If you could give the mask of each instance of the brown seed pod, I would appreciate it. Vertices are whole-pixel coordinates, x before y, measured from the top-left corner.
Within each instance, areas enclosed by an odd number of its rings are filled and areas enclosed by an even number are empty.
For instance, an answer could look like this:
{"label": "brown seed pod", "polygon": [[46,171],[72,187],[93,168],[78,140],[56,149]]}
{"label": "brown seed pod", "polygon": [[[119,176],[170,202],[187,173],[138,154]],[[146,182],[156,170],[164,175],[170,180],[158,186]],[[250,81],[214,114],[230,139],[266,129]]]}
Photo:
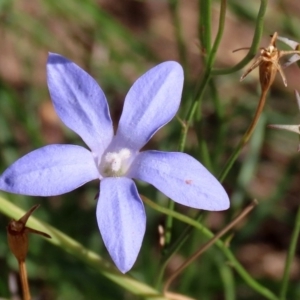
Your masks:
{"label": "brown seed pod", "polygon": [[26,223],[28,219],[35,209],[39,208],[39,205],[35,205],[22,217],[18,221],[14,220],[10,221],[7,227],[7,231],[8,243],[10,249],[20,263],[20,261],[25,261],[26,256],[28,251],[28,232],[30,232],[38,234],[48,238],[52,238],[48,234],[26,227]]}

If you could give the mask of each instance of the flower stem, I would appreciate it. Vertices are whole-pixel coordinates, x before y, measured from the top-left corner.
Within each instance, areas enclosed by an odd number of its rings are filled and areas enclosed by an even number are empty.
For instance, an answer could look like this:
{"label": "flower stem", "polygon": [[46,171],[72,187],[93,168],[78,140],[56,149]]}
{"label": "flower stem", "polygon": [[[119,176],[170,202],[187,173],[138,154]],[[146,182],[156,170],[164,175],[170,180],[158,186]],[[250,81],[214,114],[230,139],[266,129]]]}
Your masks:
{"label": "flower stem", "polygon": [[257,18],[256,17],[256,22],[254,35],[253,37],[252,44],[247,54],[239,63],[232,67],[225,69],[215,69],[211,71],[212,75],[224,75],[236,72],[246,66],[253,58],[257,52],[259,48],[260,42],[262,36],[263,30],[264,17],[267,9],[268,0],[261,0],[261,2]]}
{"label": "flower stem", "polygon": [[[187,120],[184,125],[182,131],[179,144],[179,151],[183,152],[189,127],[194,117],[195,113],[201,102],[204,91],[210,79],[210,75],[213,63],[215,59],[216,53],[220,43],[222,36],[224,28],[225,22],[226,6],[227,2],[226,0],[222,0],[221,3],[218,32],[213,46],[211,51],[210,51],[206,67],[205,76],[204,74],[202,82],[200,85],[195,94],[194,101],[191,106],[191,107],[187,116]],[[166,222],[166,237],[165,235],[166,248],[170,244],[172,227],[173,223],[172,216],[168,214]],[[174,209],[174,205],[173,201],[169,201],[169,209],[173,211]]]}
{"label": "flower stem", "polygon": [[179,16],[178,4],[178,0],[169,0],[169,7],[171,14],[171,16],[175,30],[175,34],[180,61],[182,63],[184,71],[186,77],[188,73],[187,68],[188,67],[187,60],[187,52],[182,33],[182,29]]}
{"label": "flower stem", "polygon": [[[279,300],[277,296],[276,296],[268,289],[256,281],[252,277],[244,268],[234,256],[231,251],[225,243],[221,240],[216,240],[215,245],[220,249],[230,262],[231,267],[232,266],[245,282],[247,285],[257,292],[262,295],[267,299],[272,300]],[[170,215],[178,220],[190,225],[199,230],[202,234],[208,238],[213,238],[214,234],[207,228],[197,221],[186,216],[159,205],[153,202],[149,199],[141,195],[143,202],[152,208],[162,213]]]}
{"label": "flower stem", "polygon": [[228,160],[225,166],[218,177],[221,183],[222,182],[223,182],[234,162],[235,162],[243,147],[248,141],[252,135],[263,109],[265,104],[267,93],[269,89],[269,87],[267,88],[262,90],[262,91],[258,106],[255,113],[254,117],[249,127],[232,154]]}
{"label": "flower stem", "polygon": [[[181,23],[180,24],[178,5],[178,0],[169,0],[169,7],[171,14],[172,19],[175,30],[175,36],[176,38],[178,51],[180,60],[183,65],[183,66],[185,77],[188,75],[187,68],[188,67],[187,60],[187,53],[184,41],[182,34]],[[164,250],[167,248],[170,243],[171,239],[172,230],[173,224],[173,219],[169,216],[166,221],[166,222],[165,245]],[[169,201],[168,205],[169,209],[174,210],[175,205],[174,202],[169,200]]]}
{"label": "flower stem", "polygon": [[[165,243],[163,251],[163,255],[165,254],[168,247],[171,241],[172,230],[173,222],[173,217],[168,215],[166,219],[165,230]],[[169,199],[168,208],[173,211],[175,207],[175,205],[174,201],[170,201]]]}
{"label": "flower stem", "polygon": [[258,203],[254,201],[249,205],[233,220],[225,227],[218,233],[202,246],[193,254],[177,269],[175,271],[168,279],[166,282],[163,291],[165,295],[166,293],[174,279],[188,266],[194,261],[203,253],[208,249],[218,240],[233,227],[243,219],[257,204]]}
{"label": "flower stem", "polygon": [[[195,100],[192,105],[188,114],[187,121],[183,127],[180,139],[179,147],[179,151],[183,152],[189,127],[195,114],[196,110],[200,104],[205,89],[209,81],[210,77],[210,72],[212,68],[213,63],[215,59],[216,53],[220,43],[223,32],[225,22],[226,4],[226,0],[222,0],[221,5],[219,21],[219,27],[217,35],[212,50],[209,55],[208,63],[206,69],[205,75],[204,75],[202,83],[196,93],[194,98]],[[167,231],[166,240],[166,247],[170,243],[171,237],[172,223],[173,225],[172,217],[168,215],[166,223],[166,233]],[[169,201],[169,208],[173,210],[175,205],[170,203],[174,201]]]}
{"label": "flower stem", "polygon": [[[100,274],[124,289],[147,300],[168,300],[162,294],[150,286],[133,278],[129,275],[125,275],[121,273],[113,266],[96,253],[86,248],[81,244],[67,235],[46,223],[42,222],[35,217],[31,216],[27,223],[31,228],[35,228],[42,232],[47,232],[53,238],[45,240],[60,248],[67,253],[75,257],[80,261],[89,266],[90,266]],[[10,201],[9,201],[0,196],[0,212],[9,217],[14,218],[22,216],[25,212]]]}
{"label": "flower stem", "polygon": [[[156,289],[159,289],[162,282],[165,269],[167,266],[170,260],[173,256],[181,247],[186,241],[189,238],[190,234],[194,228],[194,227],[190,226],[186,226],[186,228],[184,229],[180,235],[173,244],[172,244],[168,250],[167,254],[162,258],[158,275],[156,278],[155,285],[154,285]],[[199,214],[196,220],[196,221],[200,221],[202,214]],[[146,198],[142,198],[146,204],[148,200],[151,201],[150,200]],[[151,206],[149,202],[148,204]]]}
{"label": "flower stem", "polygon": [[198,31],[199,39],[201,43],[201,53],[203,53],[205,58],[206,57],[205,55],[206,53],[210,53],[211,49],[211,22],[212,18],[211,13],[211,0],[200,0],[198,1],[199,9],[199,24]]}
{"label": "flower stem", "polygon": [[195,93],[194,100],[187,115],[185,126],[183,128],[180,139],[179,148],[181,152],[184,150],[188,131],[193,119],[197,109],[201,103],[204,92],[211,77],[211,73],[213,64],[215,60],[216,54],[223,34],[225,22],[226,6],[227,3],[226,0],[222,0],[221,3],[218,31],[214,44],[211,51],[210,51],[203,79],[200,84]]}
{"label": "flower stem", "polygon": [[285,267],[284,272],[282,279],[280,293],[280,300],[285,300],[286,298],[287,289],[289,280],[290,270],[291,266],[295,253],[298,239],[300,230],[300,207],[299,207],[297,212],[295,224],[291,239],[291,242],[288,251],[286,259]]}
{"label": "flower stem", "polygon": [[23,294],[23,299],[26,300],[30,300],[31,298],[28,281],[27,272],[26,267],[25,260],[20,260],[19,263],[19,269],[21,282]]}
{"label": "flower stem", "polygon": [[224,300],[235,300],[236,298],[235,293],[236,295],[236,288],[234,283],[234,279],[233,270],[227,264],[222,261],[218,267],[223,284],[224,292]]}

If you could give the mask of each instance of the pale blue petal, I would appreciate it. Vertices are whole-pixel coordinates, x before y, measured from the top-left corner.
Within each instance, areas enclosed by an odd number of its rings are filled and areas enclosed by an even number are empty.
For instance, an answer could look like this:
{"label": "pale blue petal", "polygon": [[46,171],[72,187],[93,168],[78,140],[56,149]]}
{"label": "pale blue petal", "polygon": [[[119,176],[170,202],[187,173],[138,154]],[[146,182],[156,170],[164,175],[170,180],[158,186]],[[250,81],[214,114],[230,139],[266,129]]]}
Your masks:
{"label": "pale blue petal", "polygon": [[171,199],[179,203],[190,207],[213,211],[226,210],[229,206],[229,199],[223,187],[213,175],[202,165],[192,157],[184,153],[174,152],[146,151],[140,153],[134,161],[127,176],[145,181],[151,184]]}
{"label": "pale blue petal", "polygon": [[114,262],[120,271],[124,273],[130,270],[135,262],[141,247],[142,242],[145,231],[146,222],[146,218],[143,204],[138,194],[135,184],[131,179],[123,177],[117,177],[113,178],[105,178],[101,181],[100,188],[100,193],[97,206],[97,218],[98,224],[104,243]]}
{"label": "pale blue petal", "polygon": [[300,60],[300,55],[296,54],[292,55],[283,65],[284,68],[287,67],[296,62],[299,60]]}
{"label": "pale blue petal", "polygon": [[107,101],[103,92],[95,80],[87,73],[74,63],[57,54],[50,53],[47,65],[47,78],[49,91],[56,111],[63,122],[71,129],[78,134],[89,147],[94,152],[100,156],[112,139],[113,133],[113,129],[108,107]]}
{"label": "pale blue petal", "polygon": [[118,143],[131,149],[138,150],[144,146],[156,131],[172,119],[175,115],[179,107],[182,93],[183,83],[183,71],[181,66],[177,62],[169,61],[160,64],[151,69],[137,80],[130,89],[126,97],[116,136]]}
{"label": "pale blue petal", "polygon": [[21,158],[11,165],[0,177],[0,190],[13,193],[35,196],[53,196],[62,194],[73,190],[91,180],[99,178],[99,174],[91,152],[83,147],[72,145],[49,145],[31,152]]}
{"label": "pale blue petal", "polygon": [[293,49],[296,50],[296,49],[299,45],[299,43],[297,42],[284,37],[278,36],[277,39],[278,40],[288,45]]}

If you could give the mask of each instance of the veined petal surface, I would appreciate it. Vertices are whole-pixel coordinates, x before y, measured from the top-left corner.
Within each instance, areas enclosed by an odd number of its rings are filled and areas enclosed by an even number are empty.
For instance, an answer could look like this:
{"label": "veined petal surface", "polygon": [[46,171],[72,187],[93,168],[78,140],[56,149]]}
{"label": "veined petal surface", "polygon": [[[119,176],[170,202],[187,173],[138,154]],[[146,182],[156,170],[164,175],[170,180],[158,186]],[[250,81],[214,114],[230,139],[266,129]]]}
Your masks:
{"label": "veined petal surface", "polygon": [[171,199],[181,204],[194,208],[215,211],[224,210],[229,207],[229,199],[223,187],[213,175],[202,165],[192,157],[184,153],[174,152],[146,151],[138,154],[132,165],[128,175],[130,177],[142,180],[151,184]]}
{"label": "veined petal surface", "polygon": [[143,204],[138,194],[135,184],[131,179],[124,177],[112,177],[110,178],[104,178],[100,184],[100,194],[97,205],[97,218],[98,224],[104,243],[114,262],[120,271],[124,273],[131,269],[139,253],[145,231],[146,222],[146,218]]}
{"label": "veined petal surface", "polygon": [[73,190],[91,180],[99,178],[99,174],[91,152],[83,147],[72,145],[49,145],[31,152],[19,159],[8,168],[4,172],[0,177],[0,190],[13,193],[35,196],[53,196],[62,194]]}
{"label": "veined petal surface", "polygon": [[56,111],[63,123],[79,135],[92,151],[96,153],[100,156],[110,142],[113,136],[113,129],[106,98],[102,90],[94,79],[77,65],[60,55],[52,53],[50,53],[48,58],[47,67],[47,79],[49,91]]}
{"label": "veined petal surface", "polygon": [[116,139],[118,140],[120,145],[128,147],[134,150],[139,150],[144,146],[157,130],[170,121],[175,115],[180,104],[183,85],[183,71],[181,66],[177,62],[169,61],[160,64],[148,71],[135,82],[129,91],[125,99],[123,110],[116,135]]}

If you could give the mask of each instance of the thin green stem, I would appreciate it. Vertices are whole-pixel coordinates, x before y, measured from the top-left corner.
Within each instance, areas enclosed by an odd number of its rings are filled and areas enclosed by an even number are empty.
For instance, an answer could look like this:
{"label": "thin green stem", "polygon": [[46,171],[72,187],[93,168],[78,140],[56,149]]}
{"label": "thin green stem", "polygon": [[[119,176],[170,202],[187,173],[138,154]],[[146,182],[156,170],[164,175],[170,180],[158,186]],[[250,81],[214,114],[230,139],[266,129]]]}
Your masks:
{"label": "thin green stem", "polygon": [[213,170],[215,170],[218,165],[219,159],[220,155],[221,156],[224,143],[224,139],[226,135],[226,127],[227,127],[224,123],[224,109],[221,103],[217,88],[213,79],[210,82],[210,91],[214,105],[216,117],[216,124],[215,122],[216,133],[214,133],[216,143],[212,151],[212,156],[211,160],[213,164]]}
{"label": "thin green stem", "polygon": [[210,154],[207,143],[204,139],[200,139],[199,143],[200,145],[201,157],[201,161],[206,168],[211,172],[214,173],[213,165]]}
{"label": "thin green stem", "polygon": [[[222,36],[224,28],[225,23],[226,5],[226,0],[222,0],[221,3],[218,32],[212,49],[209,55],[208,62],[206,67],[206,71],[199,89],[196,91],[194,99],[195,99],[192,105],[188,114],[187,120],[184,124],[181,135],[179,145],[179,151],[183,152],[189,127],[195,114],[197,108],[200,104],[204,91],[210,78],[210,72],[215,59],[216,53],[220,43]],[[172,215],[168,214],[166,222],[166,229],[167,233],[166,240],[166,248],[170,244],[173,221]],[[174,211],[174,204],[172,204],[172,201],[169,201],[169,208]],[[163,265],[161,268],[164,269]]]}
{"label": "thin green stem", "polygon": [[236,160],[241,151],[243,147],[248,141],[252,135],[263,109],[265,104],[266,98],[269,88],[269,87],[263,90],[262,91],[262,92],[257,109],[256,110],[254,117],[246,132],[245,133],[239,143],[225,165],[218,178],[221,182],[223,182],[229,171]]}
{"label": "thin green stem", "polygon": [[[171,217],[167,217],[166,221],[165,230],[166,230],[165,235],[165,242],[164,249],[162,254],[164,255],[166,252],[171,241],[172,231],[173,222],[173,218]],[[168,206],[170,210],[174,210],[175,205],[174,201],[170,201],[169,199],[168,204]]]}
{"label": "thin green stem", "polygon": [[212,70],[211,74],[214,75],[224,75],[236,72],[246,66],[253,58],[256,54],[259,48],[260,43],[263,32],[263,28],[264,18],[267,8],[268,0],[261,0],[261,4],[260,7],[256,21],[255,30],[251,46],[247,54],[239,63],[234,66],[230,68],[224,69],[216,69]]}
{"label": "thin green stem", "polygon": [[[160,269],[154,285],[156,289],[159,289],[161,285],[163,278],[164,272],[167,265],[172,257],[181,247],[186,241],[188,239],[193,228],[192,226],[187,226],[182,232],[174,244],[168,249],[168,253],[162,258],[161,263]],[[195,221],[200,221],[201,216],[198,216],[197,220]]]}
{"label": "thin green stem", "polygon": [[[46,223],[42,222],[35,217],[31,216],[26,224],[30,227],[50,235],[51,239],[46,238],[46,241],[51,243],[65,251],[96,270],[100,274],[130,292],[141,297],[144,299],[168,300],[156,290],[150,286],[135,279],[129,275],[125,275],[120,272],[110,263],[94,252],[86,248],[81,244],[67,235]],[[18,219],[23,216],[26,212],[15,205],[11,202],[1,197],[0,198],[0,212],[11,218]]]}
{"label": "thin green stem", "polygon": [[285,267],[284,272],[282,279],[279,299],[281,300],[285,300],[289,281],[290,270],[295,253],[300,230],[300,207],[299,207],[297,212],[295,224],[291,239],[291,242],[288,251],[286,259]]}
{"label": "thin green stem", "polygon": [[[233,190],[231,194],[231,210],[233,213],[237,210],[240,209],[243,204],[247,188],[246,187],[252,179],[256,169],[264,141],[264,136],[265,132],[264,129],[266,125],[266,115],[262,114],[255,130],[249,143],[247,154],[243,158],[243,163],[240,168],[238,174],[235,174],[236,180],[235,188]],[[260,206],[260,210],[262,209]]]}
{"label": "thin green stem", "polygon": [[[164,272],[168,263],[172,256],[173,256],[174,252],[172,254],[169,254],[171,252],[169,250],[168,257],[167,255],[166,259],[162,259],[160,263],[160,268],[157,277],[155,278],[155,282],[154,284],[155,288],[160,289],[163,279]],[[181,233],[181,239],[178,244],[177,247],[180,248],[181,244],[184,243],[187,237],[188,236],[183,236]],[[184,230],[185,233],[187,231],[185,230]]]}
{"label": "thin green stem", "polygon": [[178,275],[187,267],[193,262],[203,253],[213,245],[218,240],[225,234],[233,227],[243,219],[244,219],[247,214],[257,205],[257,201],[254,201],[249,205],[233,220],[218,233],[211,238],[208,242],[203,245],[194,253],[187,259],[186,259],[182,265],[177,268],[174,272],[168,279],[165,284],[164,289],[164,294],[166,294],[166,292],[169,288],[171,284]]}
{"label": "thin green stem", "polygon": [[[183,66],[184,72],[186,79],[188,74],[187,69],[188,66],[187,61],[187,53],[182,33],[181,24],[179,16],[179,10],[178,8],[179,4],[178,0],[169,0],[169,6],[173,23],[175,30],[175,36],[176,38],[178,51],[181,63],[183,64]],[[173,224],[173,219],[168,217],[166,221],[166,222],[165,245],[163,253],[164,254],[169,245],[171,241],[172,230]],[[169,209],[174,210],[174,202],[169,200]]]}
{"label": "thin green stem", "polygon": [[183,129],[180,139],[180,151],[183,151],[185,146],[188,130],[191,124],[194,117],[195,113],[201,102],[206,87],[211,77],[212,66],[215,60],[216,54],[223,34],[225,22],[226,8],[227,0],[222,0],[221,3],[218,31],[214,44],[210,53],[208,59],[205,72],[201,83],[196,91],[194,98],[195,99],[191,106],[191,107],[187,115],[185,126]]}
{"label": "thin green stem", "polygon": [[[183,127],[179,144],[179,151],[183,152],[185,145],[187,133],[197,108],[199,105],[202,98],[203,93],[207,84],[209,80],[210,75],[210,71],[212,67],[218,47],[220,43],[223,32],[225,20],[226,6],[226,0],[222,0],[221,4],[220,15],[219,27],[216,39],[208,60],[208,64],[206,70],[207,75],[204,76],[203,83],[199,89],[196,93],[195,100],[192,106],[188,115],[188,120]],[[166,228],[168,236],[166,236],[166,247],[170,243],[171,239],[171,233],[173,222],[172,217],[168,215],[166,223]],[[171,201],[169,201],[169,208],[174,209],[174,204],[171,204]]]}
{"label": "thin green stem", "polygon": [[210,53],[211,49],[211,22],[212,18],[211,13],[211,0],[200,0],[198,1],[199,9],[199,24],[198,31],[199,39],[201,43],[201,55],[202,53],[205,58],[207,53]]}
{"label": "thin green stem", "polygon": [[236,291],[235,283],[234,282],[234,278],[232,270],[227,264],[222,261],[219,265],[218,263],[218,267],[223,284],[224,290],[224,299],[227,300],[234,300],[236,299],[235,295]]}
{"label": "thin green stem", "polygon": [[182,63],[185,75],[186,77],[188,73],[187,66],[188,68],[187,59],[187,52],[182,32],[181,21],[180,23],[179,12],[179,8],[178,10],[179,5],[179,1],[177,0],[169,0],[169,7],[171,14],[171,16],[173,23],[175,31],[175,36],[177,43],[177,45],[180,61]]}
{"label": "thin green stem", "polygon": [[[220,249],[230,262],[230,265],[235,268],[236,272],[240,275],[247,285],[257,292],[262,295],[267,299],[272,300],[279,300],[276,295],[275,295],[268,289],[256,281],[252,277],[244,268],[234,256],[231,251],[225,243],[221,240],[216,240],[215,245]],[[205,236],[210,239],[214,237],[214,235],[211,231],[201,224],[193,219],[164,207],[160,206],[144,196],[141,196],[143,202],[152,208],[160,212],[165,214],[170,215],[174,218],[194,227],[198,230]]]}

